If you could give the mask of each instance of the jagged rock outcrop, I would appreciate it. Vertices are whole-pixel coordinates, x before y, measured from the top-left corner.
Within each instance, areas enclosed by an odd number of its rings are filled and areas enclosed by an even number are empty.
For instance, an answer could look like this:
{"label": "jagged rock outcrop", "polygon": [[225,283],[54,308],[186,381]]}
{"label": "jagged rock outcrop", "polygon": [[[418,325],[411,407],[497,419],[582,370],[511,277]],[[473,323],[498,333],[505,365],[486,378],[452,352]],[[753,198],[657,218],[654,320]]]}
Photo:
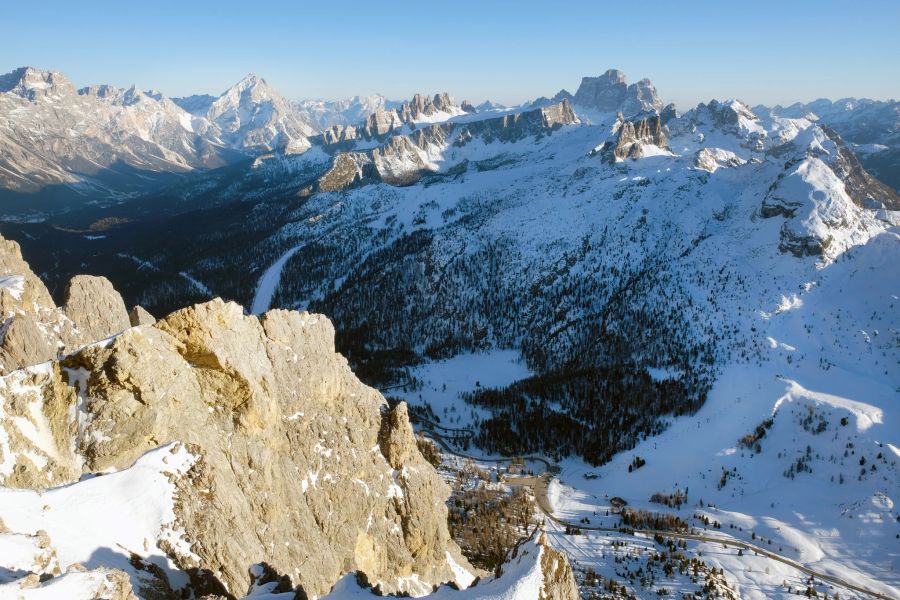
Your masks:
{"label": "jagged rock outcrop", "polygon": [[380,107],[368,115],[363,122],[356,125],[335,125],[323,131],[318,141],[327,146],[350,142],[359,139],[382,139],[406,126],[414,128],[417,122],[432,120],[435,115],[443,115],[448,118],[477,111],[469,103],[468,107],[456,106],[447,92],[431,96],[416,94],[410,101],[404,102],[395,108],[387,109]]}
{"label": "jagged rock outcrop", "polygon": [[792,254],[798,258],[808,256],[822,256],[829,248],[833,241],[833,236],[829,234],[819,235],[814,233],[796,229],[790,221],[785,222],[780,231],[780,238],[779,247],[780,251]]}
{"label": "jagged rock outcrop", "polygon": [[317,182],[318,191],[328,192],[346,189],[363,183],[372,180],[374,171],[372,158],[368,153],[358,152],[347,152],[336,155],[330,168]]}
{"label": "jagged rock outcrop", "polygon": [[328,170],[317,180],[318,191],[336,191],[367,183],[382,182],[392,185],[408,185],[416,182],[427,174],[438,170],[429,158],[430,152],[437,152],[451,145],[462,146],[476,138],[488,143],[496,141],[510,142],[519,140],[529,136],[549,133],[565,125],[579,123],[578,119],[567,99],[557,104],[513,114],[461,124],[449,122],[435,124],[417,129],[409,135],[394,135],[380,146],[368,151],[338,152]]}
{"label": "jagged rock outcrop", "polygon": [[674,104],[670,103],[665,106],[660,112],[660,118],[663,125],[666,125],[670,122],[676,119],[678,116],[676,108]]}
{"label": "jagged rock outcrop", "polygon": [[645,78],[637,82],[628,86],[622,106],[622,110],[623,114],[630,115],[648,111],[653,111],[660,112],[663,108],[663,104],[657,95],[657,91],[655,87],[649,79]]}
{"label": "jagged rock outcrop", "polygon": [[661,115],[650,112],[632,120],[619,119],[614,127],[614,140],[606,141],[599,151],[604,161],[611,163],[628,158],[635,159],[641,158],[644,154],[644,145],[656,146],[661,149],[667,149],[668,139],[668,133],[662,122]]}
{"label": "jagged rock outcrop", "polygon": [[104,277],[78,275],[69,282],[66,290],[63,310],[68,318],[77,324],[83,340],[101,340],[131,327],[129,315],[123,300],[110,281]]}
{"label": "jagged rock outcrop", "polygon": [[718,148],[702,148],[694,153],[694,167],[711,173],[723,167],[727,168],[740,166],[748,162],[736,155],[732,152]]}
{"label": "jagged rock outcrop", "polygon": [[67,348],[77,347],[82,339],[72,319],[56,307],[46,287],[31,270],[23,258],[18,243],[0,237],[0,375],[21,367],[46,361],[56,357]]}
{"label": "jagged rock outcrop", "polygon": [[603,75],[596,77],[584,77],[573,98],[575,103],[582,106],[603,112],[622,112],[628,117],[642,112],[662,110],[663,106],[657,95],[656,89],[649,79],[643,79],[636,83],[628,85],[625,74],[616,69],[609,69]]}
{"label": "jagged rock outcrop", "polygon": [[[374,168],[377,179],[390,185],[406,185],[417,182],[425,171],[434,170],[427,158],[425,151],[429,142],[425,133],[419,130],[414,138],[410,136],[393,136],[382,147],[373,149],[371,153]],[[430,135],[444,130],[440,126],[427,130]]]}
{"label": "jagged rock outcrop", "polygon": [[[129,312],[105,278],[75,277],[67,294],[66,311],[81,320],[80,330],[100,336],[62,359],[15,370],[0,380],[0,507],[43,503],[43,518],[17,508],[0,523],[0,539],[18,540],[21,568],[9,583],[0,580],[0,591],[13,585],[17,593],[63,582],[97,598],[173,598],[188,593],[234,599],[249,591],[295,590],[302,596],[324,596],[345,573],[356,572],[382,593],[425,594],[446,581],[464,589],[482,574],[470,566],[450,537],[447,525],[448,486],[418,450],[405,402],[389,408],[381,394],[361,383],[334,349],[334,329],[326,317],[276,309],[259,318],[245,315],[240,306],[217,299],[174,312],[157,322],[138,305]],[[574,600],[571,570],[562,556],[534,542],[522,554],[535,579],[534,598]],[[0,265],[22,273],[13,297],[53,302],[22,259],[17,245],[0,239]],[[80,561],[90,556],[92,570],[82,569]],[[109,338],[109,329],[127,327]],[[85,523],[70,520],[80,513]],[[65,555],[55,550],[68,543]]]}
{"label": "jagged rock outcrop", "polygon": [[519,140],[529,136],[550,132],[565,125],[575,124],[580,122],[571,105],[566,99],[559,103],[523,112],[505,115],[495,118],[472,122],[462,125],[454,133],[455,138],[452,143],[459,145],[463,145],[473,138],[479,138],[488,143],[495,141],[510,142]]}
{"label": "jagged rock outcrop", "polygon": [[392,468],[399,469],[414,457],[418,452],[412,428],[409,419],[407,406],[405,402],[401,402],[386,413],[382,421],[382,425],[379,435],[379,444],[383,454]]}
{"label": "jagged rock outcrop", "polygon": [[128,315],[131,326],[151,325],[155,323],[156,319],[145,309],[141,305],[136,305],[129,311]]}
{"label": "jagged rock outcrop", "polygon": [[541,559],[541,571],[543,575],[543,583],[540,590],[539,600],[573,600],[580,597],[580,595],[571,566],[565,555],[551,548],[547,542],[546,537],[542,534],[538,542],[542,546]]}
{"label": "jagged rock outcrop", "polygon": [[[349,125],[347,131],[342,137],[342,139],[354,139],[358,134],[368,139],[385,135],[397,128],[403,125],[396,110],[387,111],[379,110],[367,117],[362,126],[358,129],[352,129]],[[351,131],[355,134],[351,136]]]}
{"label": "jagged rock outcrop", "polygon": [[[550,548],[542,531],[537,529],[531,536],[523,539],[510,551],[506,561],[494,576],[484,578],[468,589],[462,591],[443,586],[427,597],[431,600],[468,600],[472,599],[495,600],[577,600],[580,596],[571,567],[563,554]],[[381,590],[359,575],[349,574],[341,579],[323,600],[341,600],[345,598],[376,598],[382,595]]]}
{"label": "jagged rock outcrop", "polygon": [[[88,344],[103,340],[132,326],[131,318],[120,295],[106,278],[83,275],[73,277],[66,288],[64,306],[57,307],[45,286],[24,261],[18,243],[0,238],[0,376],[22,367],[42,363],[75,351]],[[140,307],[134,307],[134,317],[144,324],[152,322],[152,316]]]}
{"label": "jagged rock outcrop", "polygon": [[453,103],[449,94],[445,93],[436,94],[431,98],[425,95],[420,94],[416,94],[411,101],[403,103],[396,111],[403,123],[409,123],[423,118],[428,117],[440,112],[451,113],[458,108]]}
{"label": "jagged rock outcrop", "polygon": [[196,570],[235,593],[247,589],[247,566],[263,561],[311,595],[323,595],[343,573],[357,569],[387,592],[425,593],[435,584],[455,580],[458,564],[471,571],[448,534],[445,503],[450,490],[417,449],[403,404],[389,411],[381,394],[355,379],[344,358],[334,352],[334,329],[325,317],[281,310],[270,311],[261,319],[245,315],[238,305],[217,300],[175,312],[154,325],[128,329],[105,344],[94,344],[48,367],[20,370],[0,380],[3,437],[10,443],[0,444],[0,478],[5,486],[39,488],[73,482],[83,474],[124,469],[162,444],[179,441],[195,459],[183,476],[170,475],[175,487],[175,529],[184,531],[180,542],[160,540],[160,547],[182,570]]}
{"label": "jagged rock outcrop", "polygon": [[[712,100],[707,104],[701,103],[696,107],[683,115],[673,126],[673,135],[691,133],[708,126],[739,138],[742,147],[755,152],[761,152],[767,148],[768,133],[761,125],[758,118],[744,103],[737,100],[731,100],[723,102]],[[778,142],[772,141],[770,145]]]}

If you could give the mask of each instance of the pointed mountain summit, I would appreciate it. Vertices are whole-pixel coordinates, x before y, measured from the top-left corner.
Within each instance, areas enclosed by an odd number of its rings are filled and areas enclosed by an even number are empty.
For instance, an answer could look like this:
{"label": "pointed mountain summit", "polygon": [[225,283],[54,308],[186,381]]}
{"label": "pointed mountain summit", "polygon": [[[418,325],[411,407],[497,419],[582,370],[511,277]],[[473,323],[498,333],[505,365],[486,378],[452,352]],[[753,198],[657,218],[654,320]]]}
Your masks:
{"label": "pointed mountain summit", "polygon": [[221,129],[223,139],[233,146],[239,148],[268,150],[289,145],[293,141],[298,140],[314,133],[314,129],[302,115],[264,79],[251,73],[226,91],[211,104],[206,114],[206,118]]}

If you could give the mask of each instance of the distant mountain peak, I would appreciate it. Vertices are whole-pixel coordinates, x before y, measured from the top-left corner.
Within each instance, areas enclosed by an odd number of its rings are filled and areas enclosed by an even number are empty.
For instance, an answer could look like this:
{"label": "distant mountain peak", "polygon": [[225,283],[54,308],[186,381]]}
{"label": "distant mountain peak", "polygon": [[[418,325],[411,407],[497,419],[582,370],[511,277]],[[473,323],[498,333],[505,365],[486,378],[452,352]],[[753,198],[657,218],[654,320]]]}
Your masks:
{"label": "distant mountain peak", "polygon": [[608,69],[604,74],[594,77],[584,77],[578,89],[573,98],[576,104],[603,112],[622,112],[627,116],[649,111],[659,112],[663,106],[657,95],[656,88],[649,79],[642,79],[636,83],[628,85],[625,74],[617,69]]}
{"label": "distant mountain peak", "polygon": [[0,92],[12,93],[30,100],[34,100],[39,97],[50,94],[58,94],[75,93],[74,85],[60,72],[53,70],[43,70],[26,66],[14,70],[4,75],[0,75]]}
{"label": "distant mountain peak", "polygon": [[279,95],[277,91],[263,78],[253,73],[249,73],[224,93],[226,95],[233,91],[242,93],[250,90],[254,93],[261,92],[267,95]]}
{"label": "distant mountain peak", "polygon": [[215,123],[226,136],[231,144],[244,149],[271,149],[275,147],[290,145],[291,141],[313,134],[314,129],[302,114],[263,78],[253,73],[249,73],[210,104],[205,116],[211,122]]}
{"label": "distant mountain peak", "polygon": [[95,96],[99,98],[110,98],[119,96],[124,91],[115,86],[107,84],[97,84],[81,88],[77,91],[81,95],[88,95]]}

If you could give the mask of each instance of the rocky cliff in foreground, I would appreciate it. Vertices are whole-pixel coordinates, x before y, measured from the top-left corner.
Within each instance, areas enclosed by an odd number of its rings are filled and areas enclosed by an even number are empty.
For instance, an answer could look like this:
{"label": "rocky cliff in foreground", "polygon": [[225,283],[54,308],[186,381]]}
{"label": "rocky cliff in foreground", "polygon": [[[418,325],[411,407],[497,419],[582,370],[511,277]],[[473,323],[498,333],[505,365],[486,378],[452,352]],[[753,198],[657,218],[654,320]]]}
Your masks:
{"label": "rocky cliff in foreground", "polygon": [[[449,536],[447,524],[448,487],[418,451],[403,403],[390,410],[381,394],[361,383],[334,349],[334,328],[324,316],[273,309],[261,318],[245,315],[239,305],[216,300],[180,310],[152,324],[140,310],[132,313],[145,324],[132,327],[121,299],[104,280],[73,280],[66,306],[59,309],[21,258],[16,244],[2,241],[0,304],[5,314],[3,349],[21,359],[0,378],[0,484],[0,590],[64,590],[73,585],[101,597],[132,597],[155,598],[178,597],[186,591],[238,598],[265,576],[281,591],[300,590],[310,597],[324,596],[343,575],[356,571],[381,593],[426,594],[443,582],[467,588],[477,575]],[[28,323],[45,338],[63,343],[48,354],[28,356],[34,339],[9,337],[15,322]]]}
{"label": "rocky cliff in foreground", "polygon": [[[47,361],[72,352],[86,345],[114,335],[131,326],[131,319],[122,299],[108,280],[102,277],[74,276],[66,288],[64,305],[57,308],[45,285],[32,271],[22,257],[18,244],[0,237],[0,376],[22,367]],[[150,315],[143,308],[134,307],[145,318]]]}

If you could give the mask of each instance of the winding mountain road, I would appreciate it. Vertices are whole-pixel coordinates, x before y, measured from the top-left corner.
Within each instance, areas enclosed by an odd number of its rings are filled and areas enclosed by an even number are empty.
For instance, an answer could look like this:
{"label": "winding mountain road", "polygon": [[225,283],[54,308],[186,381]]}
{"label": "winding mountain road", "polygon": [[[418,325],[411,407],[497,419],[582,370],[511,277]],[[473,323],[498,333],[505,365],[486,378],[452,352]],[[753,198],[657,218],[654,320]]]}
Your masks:
{"label": "winding mountain road", "polygon": [[794,560],[756,545],[731,538],[663,530],[601,527],[571,522],[556,517],[549,499],[548,488],[554,472],[559,472],[558,466],[543,458],[534,456],[512,457],[493,459],[486,459],[458,452],[436,431],[433,424],[425,418],[422,422],[429,437],[438,443],[444,450],[453,455],[474,460],[492,462],[505,462],[515,458],[519,458],[540,462],[548,466],[548,471],[538,476],[507,477],[506,482],[511,485],[525,486],[532,489],[538,506],[548,520],[560,526],[592,531],[615,533],[623,533],[627,532],[651,536],[658,535],[671,538],[718,544],[754,553],[789,566],[820,581],[883,600],[899,600],[900,596],[890,596],[810,568]]}

